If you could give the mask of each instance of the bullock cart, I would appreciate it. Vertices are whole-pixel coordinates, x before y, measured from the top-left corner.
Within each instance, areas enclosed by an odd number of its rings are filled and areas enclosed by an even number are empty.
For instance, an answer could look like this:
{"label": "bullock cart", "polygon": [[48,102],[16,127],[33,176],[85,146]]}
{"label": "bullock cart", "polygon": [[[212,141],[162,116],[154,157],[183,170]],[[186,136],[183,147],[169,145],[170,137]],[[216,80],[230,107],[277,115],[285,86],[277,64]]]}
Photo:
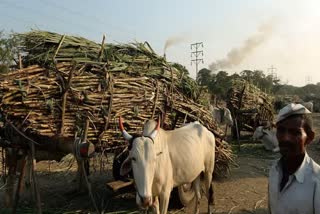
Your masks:
{"label": "bullock cart", "polygon": [[[181,126],[185,123],[197,120],[213,132],[217,139],[216,173],[221,175],[226,173],[232,160],[232,152],[228,144],[222,140],[224,133],[218,127],[212,117],[210,112],[202,103],[200,91],[195,81],[190,78],[186,72],[155,53],[148,43],[122,44],[108,44],[104,37],[100,45],[83,38],[41,31],[33,31],[28,33],[15,35],[20,43],[19,49],[23,56],[21,61],[22,67],[0,76],[0,87],[1,101],[0,110],[2,123],[0,147],[10,148],[19,153],[21,150],[35,158],[35,150],[49,150],[51,154],[59,152],[65,153],[73,153],[80,160],[88,160],[93,151],[97,153],[115,152],[115,157],[113,173],[115,178],[119,178],[119,169],[128,144],[121,136],[118,121],[119,115],[124,118],[126,130],[131,134],[137,134],[141,133],[145,120],[154,119],[160,116],[162,122],[161,127],[170,130]],[[15,165],[9,164],[7,173],[16,169]],[[83,174],[88,173],[88,169],[83,169]]]}
{"label": "bullock cart", "polygon": [[254,85],[244,80],[239,79],[234,81],[231,88],[229,89],[227,97],[227,106],[230,110],[234,119],[234,124],[232,130],[232,135],[235,140],[241,136],[241,131],[244,131],[253,133],[257,126],[268,124],[272,124],[274,117],[273,102],[274,98],[266,93],[262,91]]}

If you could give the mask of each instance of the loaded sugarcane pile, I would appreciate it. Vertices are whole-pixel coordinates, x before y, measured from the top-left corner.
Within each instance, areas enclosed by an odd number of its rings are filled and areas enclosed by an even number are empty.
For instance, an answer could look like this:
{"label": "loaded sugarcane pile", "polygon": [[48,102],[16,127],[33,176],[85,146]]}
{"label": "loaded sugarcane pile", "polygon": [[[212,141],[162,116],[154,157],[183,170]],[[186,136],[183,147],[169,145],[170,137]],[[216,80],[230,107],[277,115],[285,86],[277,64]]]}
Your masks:
{"label": "loaded sugarcane pile", "polygon": [[17,38],[21,43],[20,48],[23,56],[22,63],[24,67],[0,76],[1,113],[2,118],[11,123],[27,136],[32,136],[35,141],[44,137],[53,139],[57,136],[71,139],[81,135],[86,128],[87,140],[95,145],[96,151],[115,150],[127,146],[118,129],[118,117],[123,116],[126,130],[130,133],[141,133],[145,121],[149,119],[156,119],[161,115],[162,127],[169,130],[179,127],[186,122],[198,120],[216,135],[217,141],[217,170],[223,172],[227,170],[232,159],[231,148],[221,140],[224,134],[213,120],[211,112],[204,106],[199,103],[200,92],[195,82],[182,71],[176,68],[155,53],[147,43],[121,44],[105,44],[104,38],[101,45],[83,38],[63,35],[41,31],[33,31],[25,34],[18,34]]}
{"label": "loaded sugarcane pile", "polygon": [[242,131],[254,131],[255,128],[260,125],[263,125],[263,123],[268,122],[272,123],[274,118],[273,103],[273,97],[263,92],[258,88],[254,85],[244,80],[237,79],[233,83],[232,88],[228,91],[228,95],[227,106],[232,113],[236,121],[238,132]]}

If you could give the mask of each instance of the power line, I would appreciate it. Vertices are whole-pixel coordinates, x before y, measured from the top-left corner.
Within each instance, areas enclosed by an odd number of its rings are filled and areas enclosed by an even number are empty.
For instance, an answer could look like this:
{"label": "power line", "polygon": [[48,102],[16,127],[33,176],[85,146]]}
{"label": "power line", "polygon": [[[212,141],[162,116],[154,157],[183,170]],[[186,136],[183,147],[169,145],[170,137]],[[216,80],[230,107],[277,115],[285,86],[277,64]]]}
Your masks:
{"label": "power line", "polygon": [[[203,58],[199,58],[200,55],[203,56],[203,52],[202,50],[198,50],[200,47],[200,45],[203,49],[203,42],[199,42],[191,44],[191,64],[192,65],[193,61],[196,65],[196,81],[198,77],[198,65],[200,62],[204,63]],[[194,48],[195,50],[196,51],[192,51]],[[196,58],[193,58],[194,57]]]}

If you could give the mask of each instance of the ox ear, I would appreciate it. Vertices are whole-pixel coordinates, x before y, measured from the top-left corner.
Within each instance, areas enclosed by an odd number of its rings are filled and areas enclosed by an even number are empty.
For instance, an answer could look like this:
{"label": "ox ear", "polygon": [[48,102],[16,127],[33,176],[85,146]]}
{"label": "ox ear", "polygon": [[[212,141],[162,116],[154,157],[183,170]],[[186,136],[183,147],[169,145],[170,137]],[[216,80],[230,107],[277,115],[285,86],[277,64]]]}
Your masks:
{"label": "ox ear", "polygon": [[131,160],[130,154],[124,161],[121,166],[120,169],[120,174],[121,176],[125,176],[129,174],[132,169]]}
{"label": "ox ear", "polygon": [[154,130],[150,135],[150,139],[151,138],[154,140],[159,131],[161,122],[160,117],[161,116],[159,116],[156,128]]}

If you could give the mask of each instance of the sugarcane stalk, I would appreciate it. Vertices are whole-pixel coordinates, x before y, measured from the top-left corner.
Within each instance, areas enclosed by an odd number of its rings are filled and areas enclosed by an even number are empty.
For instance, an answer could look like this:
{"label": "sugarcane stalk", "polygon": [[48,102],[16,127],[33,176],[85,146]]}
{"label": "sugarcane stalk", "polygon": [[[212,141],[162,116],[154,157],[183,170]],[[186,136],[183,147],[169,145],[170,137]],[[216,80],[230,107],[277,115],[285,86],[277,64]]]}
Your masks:
{"label": "sugarcane stalk", "polygon": [[60,135],[63,136],[64,132],[64,120],[66,108],[66,102],[69,88],[70,88],[71,83],[74,70],[76,66],[76,64],[75,63],[73,67],[70,71],[67,83],[63,93],[62,100],[62,105],[61,122]]}

